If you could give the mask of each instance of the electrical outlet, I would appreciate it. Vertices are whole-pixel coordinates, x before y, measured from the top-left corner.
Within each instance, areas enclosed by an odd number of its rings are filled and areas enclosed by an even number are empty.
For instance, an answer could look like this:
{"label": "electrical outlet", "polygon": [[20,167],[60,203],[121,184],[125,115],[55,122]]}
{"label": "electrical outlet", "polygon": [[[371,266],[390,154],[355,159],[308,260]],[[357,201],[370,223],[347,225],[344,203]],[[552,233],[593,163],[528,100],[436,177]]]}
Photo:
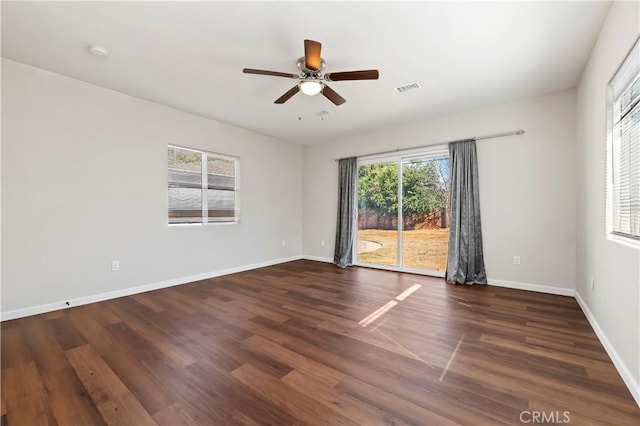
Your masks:
{"label": "electrical outlet", "polygon": [[116,272],[120,270],[120,262],[116,260],[113,260],[111,264],[111,270],[112,272]]}
{"label": "electrical outlet", "polygon": [[591,290],[594,290],[595,286],[595,282],[593,276],[591,276],[590,285]]}
{"label": "electrical outlet", "polygon": [[513,256],[513,264],[516,265],[520,265],[521,263],[521,261],[520,256]]}
{"label": "electrical outlet", "polygon": [[325,241],[323,240],[320,241],[320,246],[324,247],[325,243]]}
{"label": "electrical outlet", "polygon": [[286,245],[286,241],[284,240],[282,240],[282,247],[285,247]]}

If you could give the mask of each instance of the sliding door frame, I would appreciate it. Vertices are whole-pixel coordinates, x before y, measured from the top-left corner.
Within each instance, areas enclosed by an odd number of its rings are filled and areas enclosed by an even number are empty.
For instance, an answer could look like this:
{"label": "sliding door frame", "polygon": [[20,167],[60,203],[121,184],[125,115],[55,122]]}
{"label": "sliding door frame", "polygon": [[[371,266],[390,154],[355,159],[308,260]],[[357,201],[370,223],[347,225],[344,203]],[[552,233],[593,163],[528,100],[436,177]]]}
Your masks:
{"label": "sliding door frame", "polygon": [[356,179],[356,197],[354,197],[354,210],[356,219],[354,222],[354,230],[353,234],[356,240],[352,248],[353,252],[354,265],[359,266],[401,272],[405,272],[423,275],[441,277],[445,277],[445,271],[441,271],[425,269],[411,268],[403,266],[403,206],[402,200],[403,194],[403,161],[417,159],[434,158],[444,156],[449,156],[448,145],[439,145],[431,147],[404,151],[400,154],[390,154],[362,157],[358,157],[357,162],[357,168],[358,174],[361,166],[374,164],[395,163],[397,167],[398,178],[397,197],[398,202],[397,215],[397,266],[360,262],[358,258],[358,245],[359,237],[358,233],[359,229],[358,222],[359,205],[358,186],[358,179]]}

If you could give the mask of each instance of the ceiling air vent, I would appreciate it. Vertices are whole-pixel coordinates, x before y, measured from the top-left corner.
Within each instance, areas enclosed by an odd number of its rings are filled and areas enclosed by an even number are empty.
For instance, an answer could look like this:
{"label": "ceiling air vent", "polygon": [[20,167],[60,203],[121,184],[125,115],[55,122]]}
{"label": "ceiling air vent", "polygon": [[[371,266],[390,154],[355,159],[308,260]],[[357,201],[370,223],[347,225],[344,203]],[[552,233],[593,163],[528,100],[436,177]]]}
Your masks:
{"label": "ceiling air vent", "polygon": [[413,82],[408,84],[394,88],[394,90],[398,93],[402,93],[411,90],[418,89],[422,87],[419,82]]}

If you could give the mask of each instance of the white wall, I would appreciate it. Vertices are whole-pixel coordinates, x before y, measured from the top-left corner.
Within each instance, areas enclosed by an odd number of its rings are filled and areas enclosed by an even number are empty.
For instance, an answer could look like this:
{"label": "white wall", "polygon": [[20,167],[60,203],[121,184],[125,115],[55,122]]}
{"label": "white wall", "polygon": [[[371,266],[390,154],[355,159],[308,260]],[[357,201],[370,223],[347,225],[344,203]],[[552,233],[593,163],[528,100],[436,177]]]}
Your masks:
{"label": "white wall", "polygon": [[[630,388],[635,389],[635,398],[640,405],[640,283],[640,250],[607,239],[605,233],[605,190],[606,94],[607,84],[639,36],[640,28],[640,8],[638,2],[621,3],[615,2],[602,28],[597,42],[577,89],[577,117],[578,209],[577,295],[592,318],[596,330],[600,329],[601,338],[612,354],[617,366]],[[590,279],[594,279],[594,291],[590,287]]]}
{"label": "white wall", "polygon": [[[575,91],[569,91],[448,116],[419,121],[366,134],[345,138],[328,143],[304,147],[303,236],[303,252],[307,255],[328,258],[333,257],[337,192],[337,166],[335,158],[428,144],[435,144],[469,137],[525,129],[526,135],[477,141],[482,221],[486,268],[491,283],[515,286],[525,283],[525,287],[545,290],[543,286],[554,287],[553,292],[573,294],[575,280]],[[521,266],[513,265],[513,255],[521,255]],[[324,248],[319,244],[322,239],[326,242]]]}
{"label": "white wall", "polygon": [[[4,59],[2,65],[2,309],[5,319],[7,312],[172,280],[296,256],[301,253],[301,147],[278,140]],[[167,144],[176,144],[239,156],[241,163],[241,222],[237,225],[181,227],[168,227],[167,222]],[[110,272],[111,260],[121,261],[121,272]]]}

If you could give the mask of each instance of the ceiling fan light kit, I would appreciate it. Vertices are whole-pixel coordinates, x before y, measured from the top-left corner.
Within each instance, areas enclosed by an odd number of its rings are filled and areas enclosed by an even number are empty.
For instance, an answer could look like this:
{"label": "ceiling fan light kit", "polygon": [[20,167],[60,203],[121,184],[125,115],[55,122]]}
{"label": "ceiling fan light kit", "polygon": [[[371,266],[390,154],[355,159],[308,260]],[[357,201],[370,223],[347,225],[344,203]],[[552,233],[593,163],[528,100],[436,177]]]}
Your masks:
{"label": "ceiling fan light kit", "polygon": [[282,104],[300,91],[307,95],[312,96],[321,93],[338,107],[347,101],[326,84],[325,81],[368,80],[375,80],[379,78],[379,74],[378,70],[363,70],[321,74],[326,64],[320,55],[321,51],[321,43],[311,40],[304,40],[305,56],[301,57],[297,62],[297,66],[299,70],[299,75],[287,73],[248,68],[243,68],[243,73],[298,79],[299,83],[284,94],[273,103]]}
{"label": "ceiling fan light kit", "polygon": [[312,96],[316,95],[322,91],[323,85],[319,82],[315,80],[304,80],[299,83],[299,88],[305,95]]}

